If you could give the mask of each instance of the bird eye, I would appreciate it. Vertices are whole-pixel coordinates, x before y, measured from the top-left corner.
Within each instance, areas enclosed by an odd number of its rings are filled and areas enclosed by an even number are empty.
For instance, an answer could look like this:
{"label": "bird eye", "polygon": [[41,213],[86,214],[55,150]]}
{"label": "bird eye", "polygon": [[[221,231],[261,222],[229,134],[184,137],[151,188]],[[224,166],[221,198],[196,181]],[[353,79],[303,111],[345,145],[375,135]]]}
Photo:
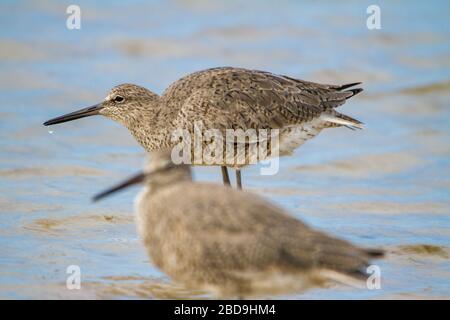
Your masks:
{"label": "bird eye", "polygon": [[124,98],[123,97],[118,95],[118,97],[117,95],[114,99],[115,102],[123,102],[124,100]]}

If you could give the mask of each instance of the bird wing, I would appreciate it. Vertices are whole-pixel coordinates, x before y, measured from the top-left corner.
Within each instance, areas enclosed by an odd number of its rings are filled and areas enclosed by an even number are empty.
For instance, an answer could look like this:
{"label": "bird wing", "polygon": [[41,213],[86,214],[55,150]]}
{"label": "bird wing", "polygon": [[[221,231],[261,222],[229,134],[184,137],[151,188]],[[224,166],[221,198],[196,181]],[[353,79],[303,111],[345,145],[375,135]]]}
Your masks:
{"label": "bird wing", "polygon": [[222,68],[210,69],[192,74],[176,82],[167,89],[162,98],[178,112],[175,122],[179,125],[188,125],[194,121],[202,121],[206,127],[221,129],[259,129],[280,128],[305,122],[318,117],[325,111],[343,104],[350,97],[361,91],[361,89],[344,90],[360,83],[355,83],[342,86],[319,84],[261,71],[226,67]]}

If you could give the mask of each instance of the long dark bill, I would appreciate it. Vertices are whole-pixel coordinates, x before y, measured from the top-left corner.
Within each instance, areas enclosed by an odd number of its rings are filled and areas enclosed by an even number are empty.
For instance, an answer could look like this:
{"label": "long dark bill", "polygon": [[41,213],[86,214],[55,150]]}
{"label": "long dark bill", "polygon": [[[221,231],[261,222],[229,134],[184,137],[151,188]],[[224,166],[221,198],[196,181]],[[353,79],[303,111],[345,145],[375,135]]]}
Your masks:
{"label": "long dark bill", "polygon": [[47,126],[57,124],[74,120],[99,114],[99,112],[103,107],[102,103],[101,103],[85,108],[81,109],[77,111],[60,116],[49,120],[43,123],[44,126]]}
{"label": "long dark bill", "polygon": [[116,192],[120,190],[141,182],[145,180],[146,174],[142,172],[135,175],[119,184],[108,189],[94,196],[92,199],[94,202],[99,200]]}

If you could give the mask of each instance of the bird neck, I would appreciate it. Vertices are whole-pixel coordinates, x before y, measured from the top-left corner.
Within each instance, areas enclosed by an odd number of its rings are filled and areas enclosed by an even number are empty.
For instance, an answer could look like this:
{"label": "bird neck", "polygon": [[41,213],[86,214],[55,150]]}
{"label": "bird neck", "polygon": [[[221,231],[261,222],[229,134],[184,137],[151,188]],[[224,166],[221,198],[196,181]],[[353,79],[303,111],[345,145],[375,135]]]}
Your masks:
{"label": "bird neck", "polygon": [[170,122],[171,116],[168,111],[168,108],[165,108],[160,104],[159,99],[146,106],[145,110],[142,110],[133,117],[133,120],[125,124],[135,138],[147,152],[169,147],[170,145],[171,132],[173,131],[171,121]]}

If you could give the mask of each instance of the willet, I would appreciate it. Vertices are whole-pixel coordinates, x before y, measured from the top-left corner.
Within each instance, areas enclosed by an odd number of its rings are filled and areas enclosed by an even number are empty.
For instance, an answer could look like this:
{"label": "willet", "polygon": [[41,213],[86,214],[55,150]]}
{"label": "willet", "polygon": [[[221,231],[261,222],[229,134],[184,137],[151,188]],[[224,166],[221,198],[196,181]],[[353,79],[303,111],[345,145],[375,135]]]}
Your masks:
{"label": "willet", "polygon": [[135,183],[144,182],[145,186],[136,200],[137,228],[151,259],[156,266],[167,274],[176,282],[183,284],[188,288],[204,290],[214,293],[218,297],[246,297],[293,292],[331,280],[355,285],[365,278],[365,272],[371,258],[382,257],[382,250],[364,249],[311,228],[278,207],[253,194],[210,183],[196,183],[192,181],[190,167],[186,165],[173,165],[169,153],[159,151],[151,154],[151,160],[143,172],[93,198],[98,200],[112,193]]}
{"label": "willet", "polygon": [[[140,144],[150,152],[173,145],[171,135],[175,129],[186,129],[193,134],[193,124],[197,121],[201,121],[205,129],[215,129],[223,132],[227,129],[241,130],[245,131],[249,129],[260,130],[279,129],[279,155],[288,155],[307,140],[315,136],[324,128],[344,126],[351,128],[362,128],[362,123],[348,116],[338,113],[335,109],[363,89],[350,89],[361,82],[342,85],[331,85],[314,83],[261,71],[230,67],[220,67],[192,73],[176,81],[160,96],[142,87],[132,84],[123,84],[113,88],[103,102],[50,120],[43,124],[47,126],[94,115],[103,115],[126,126]],[[228,166],[235,168],[238,187],[241,188],[241,165],[223,162],[221,166],[224,183],[229,185]]]}

